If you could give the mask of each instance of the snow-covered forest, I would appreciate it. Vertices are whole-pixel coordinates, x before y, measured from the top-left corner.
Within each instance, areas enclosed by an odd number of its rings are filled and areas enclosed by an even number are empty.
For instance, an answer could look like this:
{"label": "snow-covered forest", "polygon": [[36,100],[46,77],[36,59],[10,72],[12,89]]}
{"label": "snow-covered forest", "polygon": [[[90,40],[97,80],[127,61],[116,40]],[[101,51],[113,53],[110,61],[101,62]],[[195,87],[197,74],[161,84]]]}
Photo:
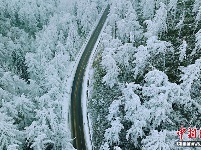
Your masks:
{"label": "snow-covered forest", "polygon": [[30,149],[37,150],[44,150],[48,149],[59,150],[63,149],[68,150],[73,149],[71,133],[70,128],[65,128],[65,119],[62,114],[63,110],[62,104],[70,100],[67,92],[67,88],[72,85],[67,85],[68,80],[71,70],[70,66],[75,60],[75,58],[98,16],[105,2],[97,0],[8,0],[0,0],[0,150],[26,150]]}
{"label": "snow-covered forest", "polygon": [[201,23],[201,0],[110,0],[110,12],[107,25],[102,35],[102,39],[98,47],[98,52],[93,62],[90,80],[88,109],[92,123],[92,141],[94,149],[107,150],[142,150],[161,150],[180,149],[175,145],[175,141],[179,140],[177,133],[181,126],[187,127],[195,127],[200,129],[201,121]]}
{"label": "snow-covered forest", "polygon": [[[201,0],[109,0],[110,10],[107,24],[102,35],[90,73],[88,100],[88,112],[90,116],[92,127],[92,144],[94,150],[171,150],[178,149],[174,143],[180,138],[176,133],[181,126],[201,128]],[[74,149],[72,143],[73,138],[71,134],[70,127],[66,128],[66,116],[62,113],[70,108],[64,108],[64,103],[70,103],[70,97],[68,92],[72,67],[83,43],[84,43],[106,2],[105,0],[0,0],[0,150],[69,150]],[[189,140],[186,133],[183,138]]]}

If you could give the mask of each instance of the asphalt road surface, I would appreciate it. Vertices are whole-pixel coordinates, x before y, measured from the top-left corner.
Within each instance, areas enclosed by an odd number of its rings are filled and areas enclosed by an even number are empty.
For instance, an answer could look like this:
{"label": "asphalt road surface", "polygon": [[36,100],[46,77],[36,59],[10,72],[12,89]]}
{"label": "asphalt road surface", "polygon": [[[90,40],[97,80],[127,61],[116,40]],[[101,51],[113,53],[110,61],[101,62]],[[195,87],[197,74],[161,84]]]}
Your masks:
{"label": "asphalt road surface", "polygon": [[101,18],[96,28],[92,34],[88,43],[86,46],[86,47],[81,58],[76,71],[73,83],[71,97],[71,113],[72,125],[72,129],[73,137],[75,138],[73,144],[74,147],[79,150],[86,150],[86,145],[84,136],[83,125],[83,117],[81,103],[82,86],[84,74],[90,55],[96,42],[106,20],[109,13],[109,5],[108,5]]}

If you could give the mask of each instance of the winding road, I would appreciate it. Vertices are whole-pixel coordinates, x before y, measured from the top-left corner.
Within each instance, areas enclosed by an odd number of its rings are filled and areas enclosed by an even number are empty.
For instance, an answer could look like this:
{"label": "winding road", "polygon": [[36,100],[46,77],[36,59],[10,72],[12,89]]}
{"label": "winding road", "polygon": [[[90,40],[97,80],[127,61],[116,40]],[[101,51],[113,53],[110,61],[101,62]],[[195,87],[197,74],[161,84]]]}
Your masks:
{"label": "winding road", "polygon": [[93,32],[87,44],[79,62],[74,78],[72,89],[71,98],[71,115],[72,129],[73,137],[75,137],[75,139],[73,143],[73,146],[78,150],[87,150],[86,145],[83,127],[83,117],[81,104],[82,86],[85,70],[90,56],[94,46],[96,42],[106,20],[109,13],[109,4],[103,13],[103,14],[96,28]]}

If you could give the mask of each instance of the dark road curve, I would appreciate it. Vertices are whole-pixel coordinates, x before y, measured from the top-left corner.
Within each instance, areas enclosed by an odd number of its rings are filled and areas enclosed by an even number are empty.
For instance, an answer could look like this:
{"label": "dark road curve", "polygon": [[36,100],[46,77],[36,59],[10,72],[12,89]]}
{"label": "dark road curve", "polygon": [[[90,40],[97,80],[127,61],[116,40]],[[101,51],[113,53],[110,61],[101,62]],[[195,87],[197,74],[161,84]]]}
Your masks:
{"label": "dark road curve", "polygon": [[92,34],[89,40],[79,62],[74,78],[72,89],[71,98],[71,114],[72,130],[73,138],[75,138],[73,141],[73,146],[78,150],[86,150],[86,144],[84,136],[83,123],[83,117],[81,103],[82,87],[83,79],[86,67],[90,56],[94,46],[102,29],[105,22],[109,13],[109,4],[103,13],[103,14],[96,28]]}

